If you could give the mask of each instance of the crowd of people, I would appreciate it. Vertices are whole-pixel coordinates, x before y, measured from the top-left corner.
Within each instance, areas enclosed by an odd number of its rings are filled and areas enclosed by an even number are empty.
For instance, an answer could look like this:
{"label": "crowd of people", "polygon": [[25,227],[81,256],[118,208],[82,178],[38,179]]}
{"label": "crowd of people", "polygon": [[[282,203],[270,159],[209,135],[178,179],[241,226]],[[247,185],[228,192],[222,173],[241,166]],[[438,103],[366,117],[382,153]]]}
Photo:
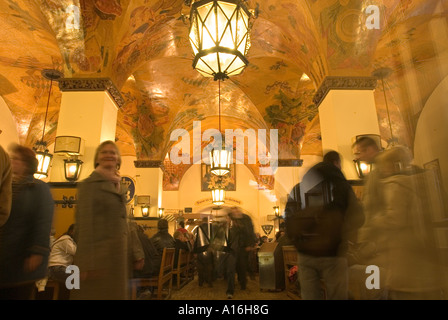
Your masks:
{"label": "crowd of people", "polygon": [[[257,249],[270,240],[255,233],[252,218],[235,206],[229,209],[224,220],[211,222],[206,218],[191,232],[187,230],[182,219],[178,221],[178,228],[170,235],[167,220],[159,219],[156,233],[149,238],[143,228],[128,216],[126,206],[126,188],[121,182],[119,171],[121,164],[120,152],[114,141],[104,141],[98,146],[94,158],[94,169],[89,177],[78,183],[75,221],[62,236],[51,242],[54,203],[48,184],[32,177],[38,165],[34,151],[24,146],[13,145],[8,154],[0,146],[0,299],[31,299],[40,280],[61,282],[61,299],[86,300],[129,300],[129,278],[147,278],[158,274],[164,248],[176,248],[175,262],[181,249],[194,254],[198,276],[198,285],[212,287],[216,279],[226,279],[226,298],[233,299],[237,280],[240,290],[246,290],[248,277],[252,278],[257,271]],[[382,269],[381,288],[373,294],[361,289],[361,297],[380,299],[441,299],[446,284],[442,281],[436,246],[428,224],[431,206],[426,197],[425,180],[426,171],[412,164],[412,155],[407,149],[397,146],[382,150],[371,138],[363,137],[353,145],[354,153],[359,159],[375,165],[365,182],[362,200],[358,198],[342,171],[340,154],[334,151],[326,152],[322,161],[311,168],[291,191],[285,209],[285,222],[272,240],[282,245],[294,245],[298,253],[298,272],[302,299],[321,299],[344,300],[350,298],[349,282],[357,278],[364,285],[365,267],[375,265]],[[66,267],[73,264],[80,269],[80,288],[70,292],[64,290],[68,275]]]}
{"label": "crowd of people", "polygon": [[[291,191],[285,210],[287,234],[298,251],[298,266],[301,297],[306,300],[317,300],[321,299],[342,300],[351,299],[356,292],[358,299],[388,299],[392,300],[413,299],[443,299],[446,285],[443,274],[441,262],[432,225],[432,210],[435,204],[429,201],[427,171],[412,164],[412,156],[407,148],[400,146],[391,146],[383,150],[371,137],[365,136],[354,142],[353,150],[357,159],[373,166],[365,181],[361,200],[357,198],[350,183],[346,179],[341,169],[341,159],[339,153],[331,150],[325,154],[322,161],[311,168]],[[378,272],[368,287],[369,267],[374,267]]]}

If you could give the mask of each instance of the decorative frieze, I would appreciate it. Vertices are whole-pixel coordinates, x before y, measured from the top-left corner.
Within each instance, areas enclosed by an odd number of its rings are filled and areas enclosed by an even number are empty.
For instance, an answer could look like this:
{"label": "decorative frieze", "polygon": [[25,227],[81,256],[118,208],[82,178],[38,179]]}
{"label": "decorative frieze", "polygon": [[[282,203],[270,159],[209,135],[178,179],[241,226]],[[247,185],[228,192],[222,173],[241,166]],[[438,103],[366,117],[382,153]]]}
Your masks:
{"label": "decorative frieze", "polygon": [[134,163],[135,168],[159,168],[163,169],[163,161],[159,160],[135,160]]}
{"label": "decorative frieze", "polygon": [[319,107],[322,102],[330,90],[374,90],[377,85],[377,78],[373,77],[345,77],[329,76],[324,79],[316,93],[313,99],[314,104]]}
{"label": "decorative frieze", "polygon": [[126,103],[120,92],[115,85],[111,79],[107,78],[65,78],[60,80],[59,81],[59,87],[61,91],[107,91],[115,102],[119,109]]}
{"label": "decorative frieze", "polygon": [[303,159],[278,159],[278,167],[301,167],[303,164]]}

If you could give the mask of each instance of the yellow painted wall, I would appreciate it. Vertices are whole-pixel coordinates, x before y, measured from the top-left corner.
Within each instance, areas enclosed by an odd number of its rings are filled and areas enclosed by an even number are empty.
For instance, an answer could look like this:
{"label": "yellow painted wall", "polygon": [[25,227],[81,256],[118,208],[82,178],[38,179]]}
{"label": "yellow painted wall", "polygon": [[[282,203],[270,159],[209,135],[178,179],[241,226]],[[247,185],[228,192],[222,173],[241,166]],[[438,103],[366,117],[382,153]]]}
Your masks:
{"label": "yellow painted wall", "polygon": [[[55,207],[53,222],[53,227],[55,230],[55,236],[56,238],[60,236],[67,231],[69,226],[75,222],[75,204],[72,209],[68,207],[64,208],[62,204],[56,204]],[[76,188],[51,188],[51,192],[54,200],[62,200],[64,195],[69,198],[70,196],[76,197]]]}

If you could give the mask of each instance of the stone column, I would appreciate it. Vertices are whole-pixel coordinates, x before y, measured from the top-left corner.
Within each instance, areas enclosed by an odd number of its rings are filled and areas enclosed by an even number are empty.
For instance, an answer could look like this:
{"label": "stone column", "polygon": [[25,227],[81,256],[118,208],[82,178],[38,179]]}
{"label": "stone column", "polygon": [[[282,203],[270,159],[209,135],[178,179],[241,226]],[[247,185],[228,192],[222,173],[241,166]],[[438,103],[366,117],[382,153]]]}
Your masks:
{"label": "stone column", "polygon": [[[56,136],[75,136],[80,137],[84,142],[84,150],[83,155],[79,157],[83,162],[80,176],[78,181],[88,177],[94,168],[94,158],[95,150],[102,141],[109,140],[115,141],[115,134],[117,122],[117,116],[118,108],[124,104],[124,100],[119,92],[110,79],[68,79],[59,80],[59,84],[62,95]],[[50,182],[62,182],[66,181],[64,175],[64,160],[67,156],[63,154],[55,154],[53,158],[53,162],[50,175]]]}
{"label": "stone column", "polygon": [[348,180],[354,180],[359,179],[356,173],[353,163],[353,154],[351,146],[355,136],[365,134],[378,134],[380,133],[376,108],[374,98],[374,90],[377,84],[377,79],[374,77],[327,77],[323,81],[314,98],[315,103],[319,109],[319,114],[321,131],[323,154],[330,150],[334,150],[340,153],[342,158],[342,170]]}

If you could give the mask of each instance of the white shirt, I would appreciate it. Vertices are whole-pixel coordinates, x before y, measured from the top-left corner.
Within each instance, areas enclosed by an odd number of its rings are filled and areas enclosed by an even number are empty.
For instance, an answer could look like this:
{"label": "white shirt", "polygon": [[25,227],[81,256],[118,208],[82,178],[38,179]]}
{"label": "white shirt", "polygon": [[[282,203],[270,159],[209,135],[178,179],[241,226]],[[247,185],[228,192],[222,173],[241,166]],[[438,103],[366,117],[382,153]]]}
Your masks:
{"label": "white shirt", "polygon": [[68,235],[64,235],[57,239],[54,243],[51,249],[48,266],[56,266],[60,265],[65,266],[71,265],[73,263],[73,259],[76,252],[77,246],[73,239]]}

